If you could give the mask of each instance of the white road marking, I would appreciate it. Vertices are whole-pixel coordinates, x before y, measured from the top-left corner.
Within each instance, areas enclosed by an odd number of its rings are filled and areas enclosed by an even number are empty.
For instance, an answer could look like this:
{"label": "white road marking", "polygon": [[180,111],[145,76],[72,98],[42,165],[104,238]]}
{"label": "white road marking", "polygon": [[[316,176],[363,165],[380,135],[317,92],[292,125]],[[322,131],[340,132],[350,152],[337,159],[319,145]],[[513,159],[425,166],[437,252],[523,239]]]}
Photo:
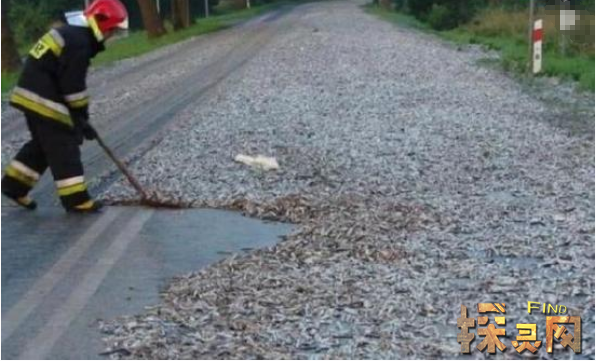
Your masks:
{"label": "white road marking", "polygon": [[144,225],[152,217],[153,211],[143,211],[135,215],[121,232],[115,238],[109,247],[88,272],[61,307],[55,311],[49,321],[40,328],[40,332],[25,345],[24,350],[18,358],[23,359],[42,359],[46,357],[55,344],[68,328],[73,319],[79,314],[97,290],[108,273],[130,245],[137,237]]}
{"label": "white road marking", "polygon": [[9,338],[19,326],[46,297],[54,289],[55,285],[67,275],[71,269],[87,251],[96,240],[110,225],[121,213],[121,208],[108,210],[96,221],[92,225],[48,271],[34,283],[34,284],[25,294],[6,314],[2,316],[1,335],[2,342]]}

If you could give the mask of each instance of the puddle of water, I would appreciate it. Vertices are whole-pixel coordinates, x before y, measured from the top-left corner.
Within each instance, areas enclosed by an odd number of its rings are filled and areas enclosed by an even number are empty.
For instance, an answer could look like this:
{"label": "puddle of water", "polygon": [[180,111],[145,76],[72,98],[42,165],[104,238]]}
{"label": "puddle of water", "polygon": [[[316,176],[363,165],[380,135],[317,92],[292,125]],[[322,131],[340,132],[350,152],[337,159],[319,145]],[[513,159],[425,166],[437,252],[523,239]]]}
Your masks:
{"label": "puddle of water", "polygon": [[[197,271],[234,254],[248,252],[254,249],[272,246],[280,241],[280,237],[291,232],[294,226],[288,224],[265,222],[245,217],[235,212],[199,209],[187,210],[157,210],[145,225],[137,240],[129,248],[127,253],[110,273],[85,311],[85,316],[78,319],[78,327],[73,327],[50,356],[57,359],[68,355],[72,358],[72,343],[76,342],[78,348],[85,351],[85,355],[97,357],[97,353],[104,350],[96,326],[91,328],[87,325],[95,325],[97,319],[109,320],[119,316],[142,313],[145,307],[159,304],[159,294],[174,277]],[[86,328],[88,332],[81,332],[81,328]]]}
{"label": "puddle of water", "polygon": [[[271,246],[280,241],[280,237],[292,231],[293,225],[251,219],[234,212],[202,209],[181,210],[153,210],[150,218],[106,275],[99,287],[57,342],[48,357],[55,359],[98,359],[98,353],[104,350],[97,324],[97,320],[109,320],[124,315],[132,315],[144,312],[145,307],[160,304],[159,294],[173,277],[202,269],[231,255]],[[62,256],[101,215],[70,217],[59,208],[54,207],[32,212],[3,209],[2,304],[9,307],[19,301],[24,293]],[[30,333],[43,328],[45,315],[51,316],[53,308],[59,307],[59,301],[81,287],[80,281],[97,262],[104,262],[106,251],[116,240],[119,233],[130,228],[130,220],[149,210],[135,207],[109,207],[108,212],[122,210],[106,231],[99,236],[81,258],[75,261],[67,276],[59,282],[15,333],[8,344],[3,345],[2,358],[13,358],[21,352]]]}

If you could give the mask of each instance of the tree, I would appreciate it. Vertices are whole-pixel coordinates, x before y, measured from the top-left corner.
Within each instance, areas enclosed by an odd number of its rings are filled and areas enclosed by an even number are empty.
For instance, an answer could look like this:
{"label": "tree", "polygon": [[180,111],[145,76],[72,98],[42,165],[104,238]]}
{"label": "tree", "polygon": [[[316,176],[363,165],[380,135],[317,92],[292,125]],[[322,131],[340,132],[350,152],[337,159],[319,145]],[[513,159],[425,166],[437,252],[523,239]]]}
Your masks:
{"label": "tree", "polygon": [[172,22],[175,30],[183,29],[191,25],[191,21],[189,0],[172,0],[171,4]]}
{"label": "tree", "polygon": [[1,32],[2,30],[1,39],[1,49],[2,53],[1,62],[1,68],[2,72],[9,71],[15,71],[19,69],[21,65],[20,58],[17,49],[12,30],[8,21],[8,15],[10,3],[9,1],[3,1],[1,9]]}
{"label": "tree", "polygon": [[157,11],[156,5],[154,0],[137,0],[140,9],[143,22],[146,31],[149,38],[153,38],[158,37],[166,33],[163,23]]}

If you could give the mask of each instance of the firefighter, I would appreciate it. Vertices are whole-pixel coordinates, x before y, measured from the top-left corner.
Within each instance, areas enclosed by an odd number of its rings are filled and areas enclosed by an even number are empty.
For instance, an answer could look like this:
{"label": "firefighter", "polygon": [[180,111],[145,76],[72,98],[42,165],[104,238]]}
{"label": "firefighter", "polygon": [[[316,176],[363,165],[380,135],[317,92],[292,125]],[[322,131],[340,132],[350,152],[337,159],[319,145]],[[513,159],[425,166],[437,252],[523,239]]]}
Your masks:
{"label": "firefighter", "polygon": [[98,211],[103,205],[90,197],[85,180],[80,149],[83,139],[92,140],[97,137],[96,131],[89,123],[89,98],[86,87],[86,76],[91,58],[104,49],[104,42],[119,29],[126,29],[128,25],[127,11],[119,0],[95,0],[83,12],[71,12],[66,14],[67,23],[46,33],[31,49],[18,82],[10,97],[10,104],[24,113],[31,138],[18,152],[6,169],[1,186],[2,193],[26,209],[35,209],[37,205],[28,195],[46,169],[50,168],[62,204],[67,211],[83,213]]}

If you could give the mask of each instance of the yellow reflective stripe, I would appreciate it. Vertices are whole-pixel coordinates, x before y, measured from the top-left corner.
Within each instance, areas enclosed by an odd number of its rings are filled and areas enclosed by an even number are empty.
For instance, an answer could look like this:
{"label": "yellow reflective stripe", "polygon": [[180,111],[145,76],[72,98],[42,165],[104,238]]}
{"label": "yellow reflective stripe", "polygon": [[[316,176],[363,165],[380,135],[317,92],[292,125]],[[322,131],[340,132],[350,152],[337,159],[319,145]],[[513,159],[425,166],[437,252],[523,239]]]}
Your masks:
{"label": "yellow reflective stripe", "polygon": [[59,196],[68,196],[77,193],[82,192],[87,190],[87,187],[85,183],[78,183],[80,184],[76,184],[69,186],[60,188],[59,187],[57,191]]}
{"label": "yellow reflective stripe", "polygon": [[74,207],[77,209],[82,210],[90,209],[94,206],[94,202],[93,200],[89,200],[85,202]]}
{"label": "yellow reflective stripe", "polygon": [[70,127],[73,127],[73,122],[69,115],[64,114],[57,111],[42,104],[29,99],[21,95],[16,93],[12,93],[10,100],[11,102],[22,106],[26,108],[39,114],[57,121],[62,123]]}
{"label": "yellow reflective stripe", "polygon": [[43,105],[49,108],[66,115],[69,115],[69,111],[67,107],[63,104],[58,102],[47,99],[27,89],[17,86],[13,89],[13,93],[19,94],[23,97],[35,102]]}
{"label": "yellow reflective stripe", "polygon": [[98,42],[100,42],[104,40],[104,37],[97,23],[97,22],[93,16],[89,16],[91,17],[88,17],[88,23],[92,31]]}
{"label": "yellow reflective stripe", "polygon": [[17,160],[12,160],[10,164],[10,166],[14,168],[20,172],[21,173],[32,179],[37,181],[40,177],[39,173],[29,167],[23,163]]}
{"label": "yellow reflective stripe", "polygon": [[34,186],[36,182],[36,180],[19,171],[19,170],[15,168],[11,165],[9,165],[6,169],[6,175],[17,180],[18,181],[30,187]]}
{"label": "yellow reflective stripe", "polygon": [[82,183],[84,183],[84,176],[76,176],[68,178],[55,181],[57,189],[58,188],[62,188]]}
{"label": "yellow reflective stripe", "polygon": [[62,47],[54,38],[51,33],[48,33],[43,36],[42,35],[41,41],[47,45],[51,49],[55,56],[60,56],[62,52]]}
{"label": "yellow reflective stripe", "polygon": [[65,100],[69,102],[70,102],[83,99],[88,98],[88,94],[86,90],[84,90],[76,93],[68,94],[64,95]]}
{"label": "yellow reflective stripe", "polygon": [[87,106],[89,103],[89,98],[83,98],[85,99],[81,99],[73,101],[68,101],[69,106],[73,108],[79,108]]}
{"label": "yellow reflective stripe", "polygon": [[17,198],[16,199],[15,201],[21,205],[25,206],[29,206],[33,201],[29,196],[26,196]]}
{"label": "yellow reflective stripe", "polygon": [[49,32],[49,34],[53,37],[56,42],[60,47],[64,47],[65,46],[65,42],[64,39],[60,33],[55,29],[51,29]]}

